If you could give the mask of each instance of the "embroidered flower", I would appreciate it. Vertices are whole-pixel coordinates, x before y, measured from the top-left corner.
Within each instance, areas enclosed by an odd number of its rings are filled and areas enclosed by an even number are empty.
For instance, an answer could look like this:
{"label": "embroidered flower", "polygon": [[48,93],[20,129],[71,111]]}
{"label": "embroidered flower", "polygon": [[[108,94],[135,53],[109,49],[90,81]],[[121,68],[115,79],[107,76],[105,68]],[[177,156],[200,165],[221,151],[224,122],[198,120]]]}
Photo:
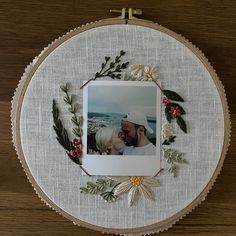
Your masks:
{"label": "embroidered flower", "polygon": [[76,137],[72,142],[72,148],[69,152],[69,155],[75,158],[81,158],[82,154],[82,146],[81,139],[79,138],[77,139]]}
{"label": "embroidered flower", "polygon": [[131,71],[131,75],[137,77],[139,80],[142,76],[144,71],[144,65],[142,64],[135,64],[130,66]]}
{"label": "embroidered flower", "polygon": [[142,79],[141,80],[145,81],[149,81],[156,80],[159,76],[159,71],[157,67],[151,67],[145,66]]}
{"label": "embroidered flower", "polygon": [[170,138],[174,136],[174,134],[172,126],[168,123],[162,125],[161,136],[163,141],[167,140],[168,142]]}
{"label": "embroidered flower", "polygon": [[155,197],[153,193],[150,189],[150,187],[156,187],[160,186],[160,184],[158,180],[153,177],[152,177],[132,176],[130,177],[109,177],[113,180],[115,181],[122,182],[114,189],[114,194],[118,196],[119,195],[123,193],[128,192],[128,203],[130,207],[133,204],[137,198],[139,194],[141,194],[146,198],[150,200],[155,200]]}
{"label": "embroidered flower", "polygon": [[170,113],[173,119],[174,119],[181,115],[181,111],[179,107],[177,106],[175,107],[171,107]]}
{"label": "embroidered flower", "polygon": [[168,106],[170,104],[170,100],[165,96],[164,98],[163,96],[162,103],[166,106]]}

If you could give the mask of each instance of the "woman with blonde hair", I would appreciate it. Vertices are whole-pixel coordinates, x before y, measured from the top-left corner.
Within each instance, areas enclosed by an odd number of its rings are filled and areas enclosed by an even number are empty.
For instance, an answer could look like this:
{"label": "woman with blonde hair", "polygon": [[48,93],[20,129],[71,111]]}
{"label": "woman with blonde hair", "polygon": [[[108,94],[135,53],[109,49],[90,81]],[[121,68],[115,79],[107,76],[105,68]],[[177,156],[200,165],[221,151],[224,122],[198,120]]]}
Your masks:
{"label": "woman with blonde hair", "polygon": [[119,137],[119,130],[115,128],[111,127],[101,127],[97,132],[95,136],[96,144],[96,146],[99,151],[101,155],[121,155],[123,151],[125,144],[122,138]]}

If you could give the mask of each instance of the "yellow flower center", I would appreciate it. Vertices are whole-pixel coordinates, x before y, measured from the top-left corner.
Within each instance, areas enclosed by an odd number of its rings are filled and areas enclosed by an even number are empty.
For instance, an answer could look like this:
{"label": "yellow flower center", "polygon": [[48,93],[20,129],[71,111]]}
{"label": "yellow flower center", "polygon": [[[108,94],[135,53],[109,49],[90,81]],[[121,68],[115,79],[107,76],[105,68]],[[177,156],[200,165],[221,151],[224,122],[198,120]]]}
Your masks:
{"label": "yellow flower center", "polygon": [[144,177],[138,176],[133,176],[131,177],[130,178],[130,182],[131,182],[133,186],[138,186],[142,184]]}
{"label": "yellow flower center", "polygon": [[141,70],[141,68],[142,70],[144,66],[142,65],[144,64],[137,64],[137,69]]}

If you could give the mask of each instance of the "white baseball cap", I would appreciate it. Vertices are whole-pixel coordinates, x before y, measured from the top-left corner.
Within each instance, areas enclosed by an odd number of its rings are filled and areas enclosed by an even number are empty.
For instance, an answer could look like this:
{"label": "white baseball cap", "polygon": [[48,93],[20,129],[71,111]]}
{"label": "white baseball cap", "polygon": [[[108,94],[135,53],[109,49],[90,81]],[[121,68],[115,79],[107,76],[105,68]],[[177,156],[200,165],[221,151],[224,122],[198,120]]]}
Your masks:
{"label": "white baseball cap", "polygon": [[133,111],[129,112],[126,116],[126,118],[122,118],[123,121],[128,121],[135,124],[140,125],[145,127],[148,132],[152,134],[154,132],[150,126],[148,124],[147,118],[145,114],[143,112],[137,111]]}

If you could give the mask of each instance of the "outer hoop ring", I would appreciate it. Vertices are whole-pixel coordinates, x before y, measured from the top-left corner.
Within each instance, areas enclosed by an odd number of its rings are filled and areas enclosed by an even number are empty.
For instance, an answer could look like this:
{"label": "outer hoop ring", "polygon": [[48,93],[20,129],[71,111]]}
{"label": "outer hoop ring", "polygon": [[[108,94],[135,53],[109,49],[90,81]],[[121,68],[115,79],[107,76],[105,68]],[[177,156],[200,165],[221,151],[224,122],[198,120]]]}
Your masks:
{"label": "outer hoop ring", "polygon": [[[50,207],[63,216],[74,222],[74,224],[83,226],[95,230],[107,233],[119,233],[123,234],[128,233],[136,233],[153,231],[158,232],[167,229],[190,212],[204,200],[210,190],[213,186],[215,181],[221,170],[228,148],[230,141],[230,135],[231,125],[228,105],[224,88],[215,71],[207,59],[201,51],[186,39],[182,36],[158,24],[149,21],[141,20],[108,19],[105,19],[100,21],[88,24],[84,26],[74,29],[56,40],[46,48],[43,51],[27,68],[19,84],[12,101],[11,119],[12,127],[12,135],[13,143],[17,152],[18,157],[26,173],[28,179],[34,188],[37,194],[40,198],[43,201]],[[208,183],[199,195],[186,207],[174,215],[163,221],[143,227],[129,228],[119,229],[121,228],[107,228],[94,225],[88,223],[80,220],[65,212],[47,197],[46,193],[44,193],[32,175],[25,159],[21,143],[20,134],[20,119],[21,109],[25,93],[31,79],[41,63],[43,62],[48,55],[64,42],[70,38],[82,32],[101,26],[111,25],[114,24],[126,24],[143,26],[149,28],[165,33],[183,44],[193,52],[202,63],[210,74],[220,96],[224,114],[224,140],[220,158],[213,174]]]}

